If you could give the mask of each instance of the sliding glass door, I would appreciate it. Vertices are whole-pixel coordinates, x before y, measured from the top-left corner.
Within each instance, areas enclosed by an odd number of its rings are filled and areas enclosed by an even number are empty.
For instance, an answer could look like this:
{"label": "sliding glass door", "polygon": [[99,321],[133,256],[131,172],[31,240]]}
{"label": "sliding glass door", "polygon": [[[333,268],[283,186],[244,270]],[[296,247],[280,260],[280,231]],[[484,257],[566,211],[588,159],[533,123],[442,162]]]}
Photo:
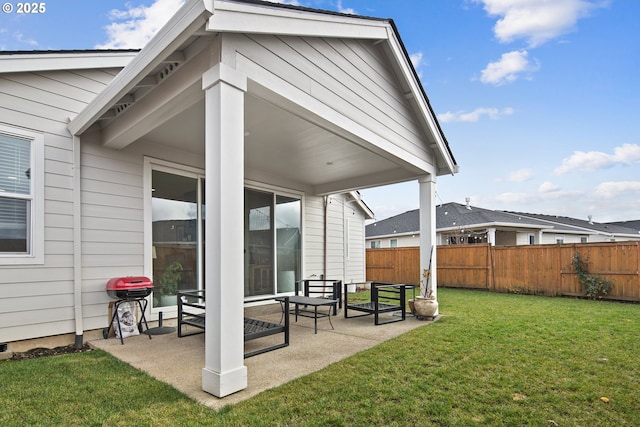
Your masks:
{"label": "sliding glass door", "polygon": [[[204,270],[204,231],[205,223],[204,176],[194,171],[184,171],[169,167],[153,165],[151,169],[152,264],[154,288],[153,308],[172,307],[177,304],[176,295],[180,289],[205,289]],[[295,281],[301,278],[301,218],[302,202],[299,196],[284,194],[274,191],[244,188],[244,214],[244,236],[237,237],[244,240],[245,254],[244,283],[237,284],[244,287],[244,295],[248,297],[294,292]]]}
{"label": "sliding glass door", "polygon": [[301,263],[301,202],[300,198],[281,195],[268,191],[245,188],[245,285],[245,297],[275,294],[290,292],[294,290],[295,281],[300,279]]}
{"label": "sliding glass door", "polygon": [[202,240],[200,208],[202,204],[200,181],[197,176],[188,176],[157,170],[152,170],[152,246],[154,293],[154,307],[176,306],[176,292],[181,289],[199,289],[200,265],[199,250]]}

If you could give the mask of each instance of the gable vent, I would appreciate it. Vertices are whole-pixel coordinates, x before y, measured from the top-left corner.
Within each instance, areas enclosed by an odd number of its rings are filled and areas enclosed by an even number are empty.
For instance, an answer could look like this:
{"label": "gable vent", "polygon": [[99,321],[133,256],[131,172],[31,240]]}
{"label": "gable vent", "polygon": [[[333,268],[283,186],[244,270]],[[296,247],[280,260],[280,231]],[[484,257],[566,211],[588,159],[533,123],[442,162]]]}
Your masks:
{"label": "gable vent", "polygon": [[170,76],[175,73],[186,60],[183,52],[177,50],[167,58],[160,64],[161,69],[156,68],[152,74],[148,75],[139,82],[136,85],[132,90],[119,101],[114,106],[111,110],[101,117],[101,120],[111,119],[120,115],[152,90]]}
{"label": "gable vent", "polygon": [[169,76],[179,68],[180,63],[178,62],[174,62],[166,65],[158,74],[158,82],[162,81],[163,80],[167,77]]}

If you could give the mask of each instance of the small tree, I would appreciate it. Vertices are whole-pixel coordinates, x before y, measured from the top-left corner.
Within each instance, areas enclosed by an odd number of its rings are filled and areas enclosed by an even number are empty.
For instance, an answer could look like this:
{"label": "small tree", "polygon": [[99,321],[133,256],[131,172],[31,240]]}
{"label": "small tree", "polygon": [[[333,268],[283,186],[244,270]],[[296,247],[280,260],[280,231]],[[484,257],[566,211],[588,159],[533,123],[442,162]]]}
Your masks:
{"label": "small tree", "polygon": [[589,274],[588,269],[588,262],[584,261],[579,252],[576,252],[572,259],[572,265],[578,277],[579,282],[583,291],[588,298],[593,299],[600,299],[609,293],[613,286],[613,282],[602,277],[601,276]]}

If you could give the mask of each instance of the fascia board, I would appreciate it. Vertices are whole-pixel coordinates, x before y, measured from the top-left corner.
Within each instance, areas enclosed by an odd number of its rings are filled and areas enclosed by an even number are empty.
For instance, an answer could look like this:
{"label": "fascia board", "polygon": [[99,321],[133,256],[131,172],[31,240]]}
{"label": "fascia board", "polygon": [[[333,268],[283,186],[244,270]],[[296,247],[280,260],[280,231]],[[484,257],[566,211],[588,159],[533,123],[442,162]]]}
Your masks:
{"label": "fascia board", "polygon": [[352,191],[350,192],[351,196],[358,205],[365,215],[365,219],[373,219],[376,217],[375,216],[371,209],[363,202],[361,198],[356,192],[357,191]]}
{"label": "fascia board", "polygon": [[399,237],[413,236],[414,235],[419,234],[419,230],[415,232],[406,232],[389,234],[381,235],[374,235],[368,236],[367,235],[366,240],[377,239],[381,239]]}
{"label": "fascia board", "polygon": [[207,30],[214,32],[226,32],[256,34],[287,35],[318,37],[352,38],[382,40],[387,37],[387,24],[384,20],[318,12],[314,11],[297,9],[286,9],[281,6],[267,7],[262,3],[258,6],[250,4],[220,1],[215,3],[214,13],[208,20]]}
{"label": "fascia board", "polygon": [[180,9],[169,21],[149,42],[141,51],[86,108],[82,111],[69,123],[68,128],[72,135],[79,135],[87,129],[116,102],[129,91],[166,57],[185,41],[199,28],[203,25],[211,14],[211,3],[201,0],[191,0]]}
{"label": "fascia board", "polygon": [[470,224],[466,225],[464,224],[447,227],[441,227],[437,228],[437,232],[452,231],[456,231],[462,229],[468,229],[470,230],[492,228],[503,228],[508,227],[508,228],[531,229],[536,229],[545,230],[552,229],[552,226],[548,226],[536,224],[517,223],[499,222],[492,222],[488,223]]}
{"label": "fascia board", "polygon": [[423,92],[408,61],[401,43],[395,30],[390,26],[387,27],[388,35],[386,38],[391,52],[399,67],[402,75],[410,88],[410,93],[406,95],[414,98],[419,108],[419,112],[422,118],[427,125],[435,140],[438,149],[446,162],[447,169],[447,173],[454,174],[460,171],[458,167],[447,148],[432,111],[423,95]]}
{"label": "fascia board", "polygon": [[138,53],[132,51],[114,52],[110,51],[98,52],[86,52],[78,51],[76,52],[66,52],[54,53],[44,52],[23,54],[23,53],[0,55],[1,73],[28,72],[37,72],[61,70],[88,69],[111,68],[122,68],[129,64]]}

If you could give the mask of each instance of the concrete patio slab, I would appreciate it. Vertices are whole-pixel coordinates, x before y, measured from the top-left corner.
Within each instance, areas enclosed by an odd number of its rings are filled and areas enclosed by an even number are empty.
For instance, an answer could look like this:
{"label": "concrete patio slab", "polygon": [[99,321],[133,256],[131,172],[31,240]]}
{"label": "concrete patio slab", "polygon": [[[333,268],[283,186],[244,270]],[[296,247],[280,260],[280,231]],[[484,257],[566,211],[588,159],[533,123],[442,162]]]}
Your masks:
{"label": "concrete patio slab", "polygon": [[[124,345],[116,338],[90,340],[89,345],[103,350],[158,379],[169,384],[199,402],[215,409],[247,399],[267,389],[275,387],[299,377],[315,371],[416,328],[432,322],[421,321],[408,314],[407,320],[378,326],[374,325],[372,316],[346,319],[340,311],[337,316],[331,318],[334,328],[332,330],[327,318],[318,320],[318,333],[314,334],[313,319],[300,317],[297,323],[291,314],[290,346],[245,359],[248,372],[248,388],[223,398],[218,398],[203,391],[201,385],[204,362],[204,334],[178,338],[176,333],[152,336],[151,341],[146,334],[125,338]],[[270,320],[278,322],[280,314],[272,311]],[[175,326],[175,320],[165,320],[163,326]],[[257,343],[248,342],[246,349]]]}

